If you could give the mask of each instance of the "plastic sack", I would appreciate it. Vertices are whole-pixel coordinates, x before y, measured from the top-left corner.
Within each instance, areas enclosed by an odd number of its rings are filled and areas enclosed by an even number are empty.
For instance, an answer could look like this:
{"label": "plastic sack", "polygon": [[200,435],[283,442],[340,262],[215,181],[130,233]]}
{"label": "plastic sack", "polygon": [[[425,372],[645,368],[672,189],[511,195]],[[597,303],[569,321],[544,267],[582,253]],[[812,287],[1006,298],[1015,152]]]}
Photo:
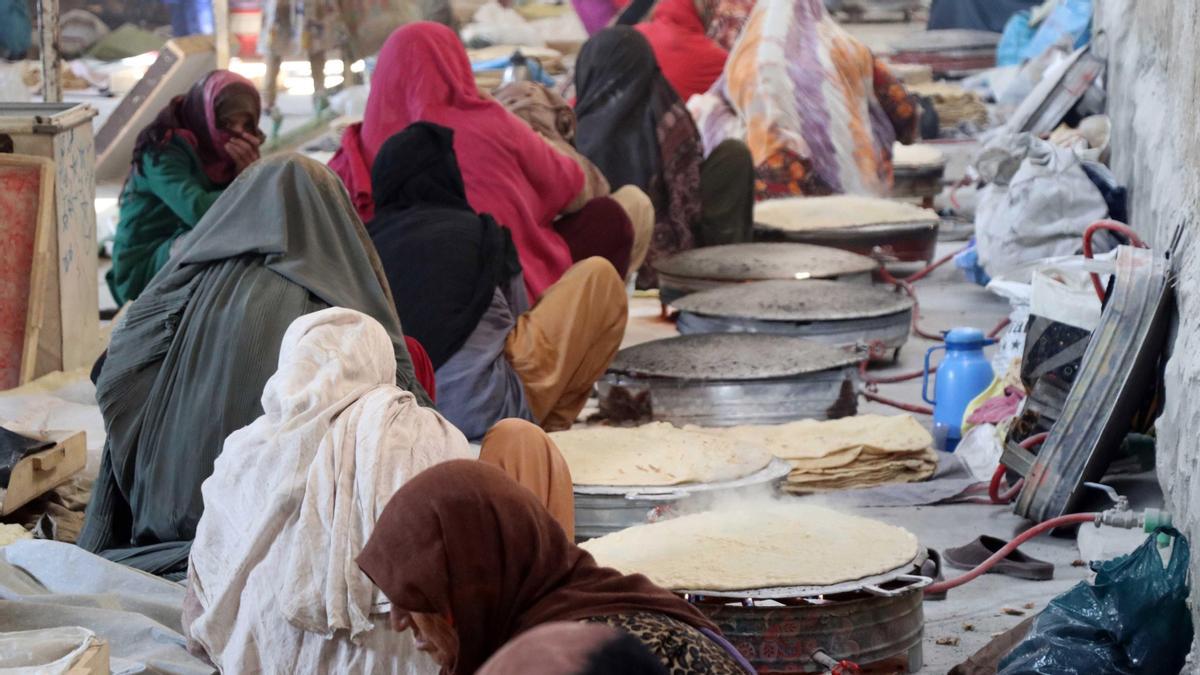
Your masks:
{"label": "plastic sack", "polygon": [[1018,65],[1023,62],[1021,54],[1037,32],[1035,28],[1030,25],[1030,10],[1021,10],[1014,14],[1005,25],[1003,32],[997,47],[997,55],[996,62],[997,66],[1005,66]]}
{"label": "plastic sack", "polygon": [[1057,44],[1069,44],[1074,48],[1082,47],[1090,41],[1090,33],[1093,11],[1092,0],[1060,0],[1039,27],[1034,35],[1024,47],[1021,53],[1021,60],[1027,60],[1035,58],[1051,47]]}
{"label": "plastic sack", "polygon": [[976,164],[978,171],[990,184],[984,188],[976,214],[976,237],[980,263],[990,277],[998,277],[1030,261],[1073,253],[1082,246],[1081,235],[1089,224],[1108,215],[1107,206],[1100,193],[1083,170],[1077,157],[1070,151],[1023,133],[1000,135],[986,146]]}
{"label": "plastic sack", "polygon": [[998,675],[1057,675],[1063,673],[1088,673],[1112,675],[1151,673],[1166,675],[1181,672],[1193,639],[1193,623],[1186,603],[1189,552],[1187,539],[1173,529],[1161,530],[1174,537],[1174,549],[1165,568],[1156,543],[1157,532],[1130,554],[1100,564],[1094,584],[1081,583],[1053,600],[1038,617],[1027,638],[1001,661]]}

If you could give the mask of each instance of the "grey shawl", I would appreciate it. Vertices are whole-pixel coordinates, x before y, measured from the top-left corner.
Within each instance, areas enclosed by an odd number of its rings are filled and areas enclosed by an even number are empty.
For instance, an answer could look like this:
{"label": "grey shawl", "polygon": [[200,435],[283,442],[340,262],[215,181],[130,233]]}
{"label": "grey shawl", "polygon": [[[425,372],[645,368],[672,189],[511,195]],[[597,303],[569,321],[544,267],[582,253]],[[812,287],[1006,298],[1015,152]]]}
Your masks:
{"label": "grey shawl", "polygon": [[260,399],[265,382],[275,370],[282,337],[295,318],[331,306],[355,309],[376,319],[386,328],[396,353],[397,385],[414,393],[425,406],[431,403],[416,380],[381,264],[340,180],[324,166],[296,154],[261,160],[236,179],[191,232],[179,251],[132,306],[114,334],[97,383],[97,397],[107,432],[107,442],[78,545],[106,557],[154,573],[172,576],[182,573],[202,509],[201,483],[210,475],[227,436],[263,414]]}

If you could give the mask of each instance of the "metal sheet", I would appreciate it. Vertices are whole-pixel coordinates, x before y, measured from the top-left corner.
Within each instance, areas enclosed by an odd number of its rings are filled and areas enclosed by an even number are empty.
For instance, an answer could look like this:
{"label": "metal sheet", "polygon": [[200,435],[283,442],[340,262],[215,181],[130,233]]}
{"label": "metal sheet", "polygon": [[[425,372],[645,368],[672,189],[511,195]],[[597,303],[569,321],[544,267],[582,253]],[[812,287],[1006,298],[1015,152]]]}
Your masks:
{"label": "metal sheet", "polygon": [[1118,249],[1115,286],[1088,346],[1063,409],[1036,455],[1009,444],[1002,462],[1011,467],[1028,467],[1023,488],[1014,506],[1014,513],[1039,522],[1071,512],[1079,499],[1083,482],[1099,480],[1118,450],[1128,430],[1131,417],[1143,402],[1163,351],[1171,305],[1169,261],[1150,250],[1122,246]]}
{"label": "metal sheet", "polygon": [[630,376],[609,372],[597,383],[601,413],[607,416],[624,419],[629,417],[668,422],[678,425],[725,426],[744,424],[777,424],[803,419],[833,419],[853,415],[857,413],[857,368],[848,366],[792,377],[751,380],[695,380]]}
{"label": "metal sheet", "polygon": [[871,258],[846,252],[840,249],[802,244],[745,243],[693,249],[656,262],[654,267],[659,274],[681,279],[699,279],[728,282],[738,282],[767,280],[828,279],[873,272],[880,265]]}
{"label": "metal sheet", "polygon": [[850,351],[794,337],[774,335],[740,334],[713,334],[680,336],[651,341],[623,349],[618,353],[608,369],[608,373],[639,378],[657,378],[709,382],[722,382],[787,378],[833,370],[859,362],[862,357]]}
{"label": "metal sheet", "polygon": [[755,225],[754,237],[757,241],[806,243],[836,248],[872,257],[889,266],[894,263],[932,262],[936,251],[939,222],[926,222],[863,226],[859,227],[801,231],[789,231],[759,224]]}
{"label": "metal sheet", "polygon": [[1106,60],[1096,52],[1094,44],[1075,51],[1068,59],[1068,64],[1057,77],[1043,79],[1023,101],[1006,124],[1008,130],[1014,132],[1027,132],[1037,135],[1047,134],[1054,130],[1098,78],[1102,76],[1106,67]]}
{"label": "metal sheet", "polygon": [[934,197],[940,194],[942,190],[942,183],[945,172],[945,165],[935,167],[921,166],[906,167],[896,166],[894,170],[894,181],[891,194],[893,198],[917,198]]}
{"label": "metal sheet", "polygon": [[705,316],[682,312],[677,319],[676,328],[683,334],[718,333],[761,333],[797,336],[839,347],[866,347],[872,361],[890,361],[907,341],[911,329],[912,313],[910,309],[892,315],[862,319],[804,322],[776,321]]}
{"label": "metal sheet", "polygon": [[872,318],[898,314],[913,309],[912,298],[891,288],[839,283],[834,281],[810,280],[806,281],[762,281],[720,288],[693,294],[674,302],[674,306],[682,312],[705,316],[800,322],[825,321]]}

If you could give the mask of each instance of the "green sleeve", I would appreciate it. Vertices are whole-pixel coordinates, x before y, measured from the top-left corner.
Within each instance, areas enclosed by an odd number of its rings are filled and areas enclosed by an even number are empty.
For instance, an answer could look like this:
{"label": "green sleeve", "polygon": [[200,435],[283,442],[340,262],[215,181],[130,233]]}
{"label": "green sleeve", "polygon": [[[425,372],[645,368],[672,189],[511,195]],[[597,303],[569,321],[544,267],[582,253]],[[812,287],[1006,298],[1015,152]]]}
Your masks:
{"label": "green sleeve", "polygon": [[209,189],[210,183],[200,167],[196,158],[189,150],[168,145],[160,153],[144,160],[143,171],[146,187],[156,196],[189,228],[194,227],[221,194],[221,189]]}

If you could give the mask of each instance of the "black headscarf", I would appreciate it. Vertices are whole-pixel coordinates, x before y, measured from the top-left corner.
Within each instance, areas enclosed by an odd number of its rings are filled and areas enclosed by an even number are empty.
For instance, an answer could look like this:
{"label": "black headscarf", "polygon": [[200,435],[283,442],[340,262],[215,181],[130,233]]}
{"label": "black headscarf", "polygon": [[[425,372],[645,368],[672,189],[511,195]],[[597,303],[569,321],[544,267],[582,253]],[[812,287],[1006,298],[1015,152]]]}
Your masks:
{"label": "black headscarf", "polygon": [[476,214],[469,205],[453,146],[453,131],[429,122],[416,122],[390,138],[381,146],[372,169],[372,189],[375,200],[375,217],[366,227],[379,253],[405,334],[416,338],[426,350],[436,370],[464,345],[490,304],[496,289],[522,270],[509,232],[487,214]]}
{"label": "black headscarf", "polygon": [[634,185],[650,193],[652,180],[660,174],[662,160],[657,132],[659,121],[679,99],[661,72],[648,41],[635,29],[625,26],[617,26],[600,31],[585,43],[576,62],[575,80],[577,100],[575,112],[578,119],[576,143],[577,149],[599,167],[613,187]]}

